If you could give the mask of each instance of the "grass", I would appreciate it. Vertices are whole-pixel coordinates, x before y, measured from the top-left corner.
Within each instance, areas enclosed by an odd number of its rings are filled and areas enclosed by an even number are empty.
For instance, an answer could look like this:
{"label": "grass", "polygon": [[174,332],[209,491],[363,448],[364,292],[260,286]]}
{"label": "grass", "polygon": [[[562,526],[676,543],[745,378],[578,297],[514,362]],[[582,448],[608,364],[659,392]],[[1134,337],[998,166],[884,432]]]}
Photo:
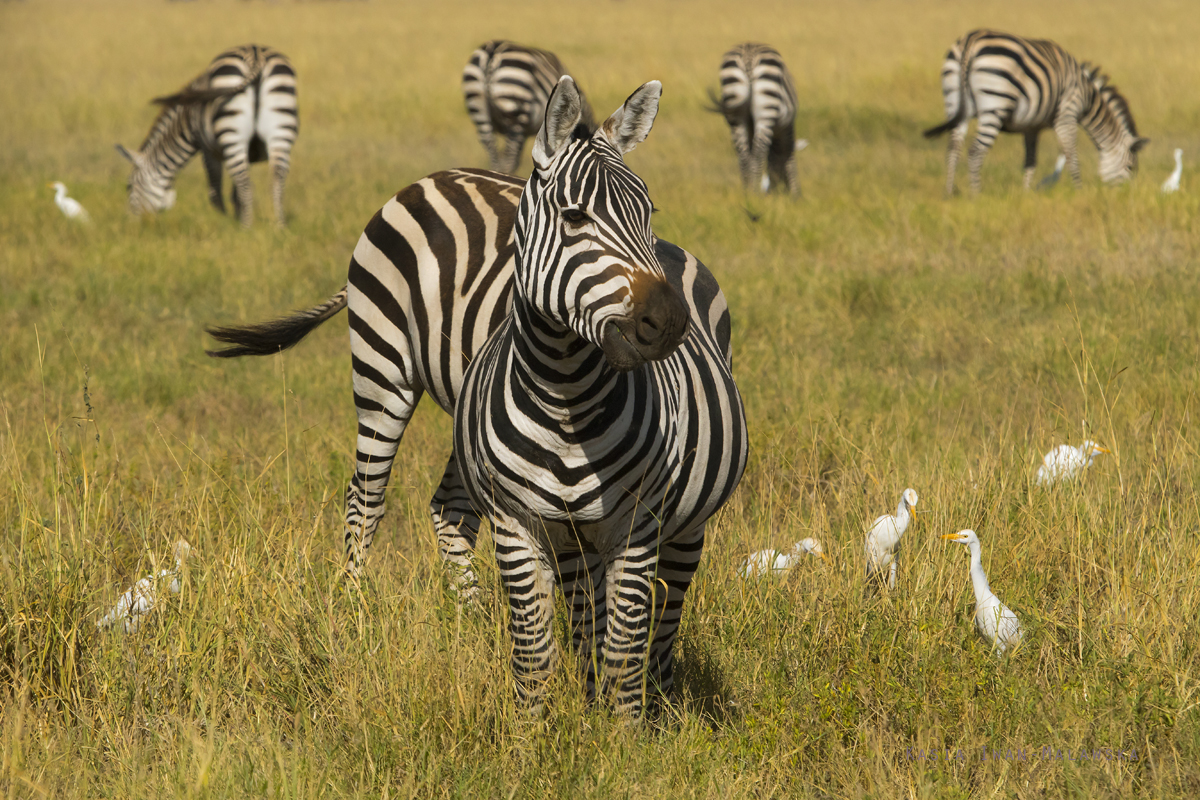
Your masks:
{"label": "grass", "polygon": [[[796,797],[1193,796],[1200,792],[1199,432],[1192,426],[1200,380],[1197,194],[1189,164],[1200,149],[1200,67],[1192,56],[1200,18],[1187,2],[966,5],[860,2],[815,5],[609,4],[170,3],[61,1],[0,4],[0,105],[8,122],[0,128],[0,787],[9,797],[398,796]],[[480,555],[485,597],[479,608],[459,610],[444,589],[426,506],[450,448],[450,420],[427,403],[405,437],[363,592],[348,591],[339,578],[341,494],[351,470],[354,424],[344,323],[337,319],[285,357],[221,364],[205,358],[203,324],[260,319],[317,301],[339,288],[361,227],[391,193],[436,168],[485,163],[459,97],[458,73],[474,45],[498,35],[555,49],[604,113],[651,77],[665,82],[664,105],[653,134],[628,160],[652,188],[658,234],[695,252],[720,278],[733,310],[735,367],[751,424],[751,461],[740,489],[714,521],[679,639],[680,702],[659,724],[633,728],[582,701],[577,680],[562,671],[544,722],[523,723],[512,699],[503,601],[486,541]],[[918,131],[940,120],[939,59],[956,36],[981,24],[1054,39],[1112,74],[1151,143],[1130,186],[1099,187],[1094,149],[1084,144],[1085,187],[1022,194],[1020,137],[1003,137],[986,161],[981,197],[942,199],[944,142],[924,142]],[[181,86],[224,46],[259,40],[289,53],[300,74],[301,131],[287,193],[288,229],[270,227],[266,172],[254,170],[258,223],[248,232],[208,208],[199,166],[182,173],[177,208],[150,221],[124,211],[125,166],[111,144],[137,145],[154,117],[148,99]],[[742,197],[725,125],[702,109],[723,49],[748,38],[771,41],[791,63],[801,100],[801,200]],[[1028,639],[1012,659],[994,660],[973,630],[966,553],[936,537],[967,526],[979,531],[992,587],[1023,619]],[[135,636],[99,635],[93,621],[182,536],[195,547],[184,585]],[[920,514],[905,539],[898,590],[878,599],[863,591],[862,530],[909,485],[921,494]],[[782,581],[741,581],[735,570],[749,551],[821,537],[832,563],[806,565]],[[1081,482],[1047,493],[1031,485],[1042,452],[1088,436],[1111,447]],[[49,180],[64,180],[95,222],[73,226],[53,207]],[[1188,160],[1180,195],[1157,195],[1178,145]],[[1056,146],[1046,134],[1039,175],[1050,170]]]}

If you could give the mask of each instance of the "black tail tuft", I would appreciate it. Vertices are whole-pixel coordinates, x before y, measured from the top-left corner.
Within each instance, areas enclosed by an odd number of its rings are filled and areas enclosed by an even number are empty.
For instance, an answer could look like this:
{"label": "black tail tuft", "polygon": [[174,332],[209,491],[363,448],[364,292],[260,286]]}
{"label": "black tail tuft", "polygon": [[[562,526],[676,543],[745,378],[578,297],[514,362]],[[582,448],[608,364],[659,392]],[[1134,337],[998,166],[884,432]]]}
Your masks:
{"label": "black tail tuft", "polygon": [[205,350],[209,356],[220,358],[232,358],[250,355],[254,356],[271,355],[292,347],[298,343],[314,329],[346,307],[347,301],[347,288],[343,287],[338,293],[319,305],[271,321],[240,326],[206,328],[207,332],[217,341],[234,346],[219,350]]}
{"label": "black tail tuft", "polygon": [[935,138],[958,126],[963,120],[960,102],[960,111],[953,117],[942,124],[929,129],[925,130],[923,134],[925,138],[930,139]]}

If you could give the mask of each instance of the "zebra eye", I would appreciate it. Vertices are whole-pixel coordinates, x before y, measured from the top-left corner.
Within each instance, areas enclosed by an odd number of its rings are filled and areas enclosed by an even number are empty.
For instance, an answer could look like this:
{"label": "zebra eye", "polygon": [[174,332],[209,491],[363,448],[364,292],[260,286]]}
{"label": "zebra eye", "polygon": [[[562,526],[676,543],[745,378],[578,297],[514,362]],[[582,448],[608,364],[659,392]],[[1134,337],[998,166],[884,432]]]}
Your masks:
{"label": "zebra eye", "polygon": [[587,213],[577,208],[569,208],[562,211],[562,216],[565,221],[576,226],[583,225],[591,220]]}

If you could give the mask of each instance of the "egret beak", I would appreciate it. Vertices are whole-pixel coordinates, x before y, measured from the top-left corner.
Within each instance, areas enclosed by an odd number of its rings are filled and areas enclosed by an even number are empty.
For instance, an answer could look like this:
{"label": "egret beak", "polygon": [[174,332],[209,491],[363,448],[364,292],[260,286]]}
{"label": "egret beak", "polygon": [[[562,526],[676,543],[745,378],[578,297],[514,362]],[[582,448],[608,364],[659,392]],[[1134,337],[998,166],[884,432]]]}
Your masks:
{"label": "egret beak", "polygon": [[1111,451],[1107,448],[1099,445],[1095,445],[1094,448],[1098,453],[1111,454]]}
{"label": "egret beak", "polygon": [[816,554],[826,563],[831,563],[829,558],[824,552],[820,552]]}
{"label": "egret beak", "polygon": [[960,535],[957,533],[946,533],[948,534],[943,534],[940,538],[944,540],[959,541],[958,536]]}

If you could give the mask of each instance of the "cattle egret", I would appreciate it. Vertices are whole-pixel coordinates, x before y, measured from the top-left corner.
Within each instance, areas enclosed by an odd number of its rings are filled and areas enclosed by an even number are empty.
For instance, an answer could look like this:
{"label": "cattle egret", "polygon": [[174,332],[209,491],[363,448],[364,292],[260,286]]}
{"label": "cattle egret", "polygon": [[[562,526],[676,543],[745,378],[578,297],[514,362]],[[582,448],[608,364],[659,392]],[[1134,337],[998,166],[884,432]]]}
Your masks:
{"label": "cattle egret", "polygon": [[1161,187],[1161,193],[1173,193],[1179,190],[1182,171],[1182,149],[1178,148],[1174,150],[1175,168],[1171,174],[1164,182]]}
{"label": "cattle egret", "polygon": [[1038,184],[1037,189],[1042,190],[1049,189],[1059,181],[1066,163],[1066,155],[1060,154],[1056,160],[1053,173],[1043,178]]}
{"label": "cattle egret", "polygon": [[91,220],[88,213],[78,201],[67,196],[67,187],[61,182],[56,181],[47,185],[56,190],[55,203],[67,218],[87,223]]}
{"label": "cattle egret", "polygon": [[122,594],[117,603],[97,624],[98,628],[106,629],[122,621],[125,633],[132,633],[138,630],[145,614],[152,610],[158,598],[158,592],[163,588],[172,593],[178,594],[181,590],[180,577],[182,565],[190,550],[190,545],[184,540],[179,540],[174,547],[175,569],[164,569],[139,581]]}
{"label": "cattle egret", "polygon": [[887,583],[889,589],[895,589],[897,565],[895,560],[897,548],[900,538],[906,530],[911,520],[911,509],[915,508],[918,502],[918,495],[911,487],[903,491],[895,516],[887,515],[877,517],[866,535],[865,546],[867,573],[868,579],[882,580],[885,568],[889,572]]}
{"label": "cattle egret", "polygon": [[819,540],[809,537],[797,543],[788,551],[764,550],[754,553],[745,560],[739,572],[742,576],[747,578],[765,575],[779,575],[797,565],[805,555],[815,555],[826,561],[828,559]]}
{"label": "cattle egret", "polygon": [[979,632],[992,643],[993,651],[1003,655],[1009,648],[1014,648],[1021,642],[1023,634],[1018,618],[1012,610],[1005,606],[991,590],[982,565],[980,541],[973,530],[963,530],[956,533],[943,535],[941,539],[958,542],[969,547],[971,558],[970,572],[976,601],[975,621]]}
{"label": "cattle egret", "polygon": [[1040,486],[1049,486],[1061,480],[1071,479],[1077,476],[1086,468],[1090,466],[1097,455],[1110,453],[1111,451],[1088,439],[1079,448],[1064,444],[1055,448],[1045,455],[1043,465],[1037,470],[1036,483]]}

